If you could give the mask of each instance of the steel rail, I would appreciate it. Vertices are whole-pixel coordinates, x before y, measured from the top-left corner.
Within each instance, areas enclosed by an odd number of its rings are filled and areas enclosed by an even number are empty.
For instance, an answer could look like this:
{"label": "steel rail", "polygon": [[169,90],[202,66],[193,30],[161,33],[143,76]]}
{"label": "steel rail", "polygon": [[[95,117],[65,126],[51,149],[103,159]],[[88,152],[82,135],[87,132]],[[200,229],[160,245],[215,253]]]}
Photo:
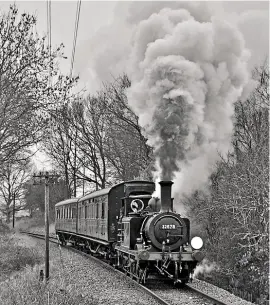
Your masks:
{"label": "steel rail", "polygon": [[215,305],[231,305],[231,303],[229,303],[222,301],[221,300],[209,295],[198,289],[193,287],[189,284],[186,284],[187,287],[192,290],[205,297],[211,301],[213,301]]}
{"label": "steel rail", "polygon": [[[100,259],[92,255],[71,247],[64,245],[60,246],[85,257],[93,259],[93,260],[111,270],[113,270],[126,280],[128,280],[133,283],[136,283],[140,290],[150,295],[161,304],[164,305],[170,305],[172,304],[159,297],[157,294],[146,287],[138,283],[138,282],[127,276],[121,271],[108,264],[108,262]],[[213,305],[232,305],[216,298],[198,289],[193,287],[189,284],[186,284],[186,288],[187,287],[201,296],[209,300],[214,302]],[[33,233],[25,231],[20,231],[20,233],[29,235],[36,238],[43,239],[45,238],[43,234]],[[57,244],[59,244],[59,240],[55,237],[50,237],[50,242]]]}

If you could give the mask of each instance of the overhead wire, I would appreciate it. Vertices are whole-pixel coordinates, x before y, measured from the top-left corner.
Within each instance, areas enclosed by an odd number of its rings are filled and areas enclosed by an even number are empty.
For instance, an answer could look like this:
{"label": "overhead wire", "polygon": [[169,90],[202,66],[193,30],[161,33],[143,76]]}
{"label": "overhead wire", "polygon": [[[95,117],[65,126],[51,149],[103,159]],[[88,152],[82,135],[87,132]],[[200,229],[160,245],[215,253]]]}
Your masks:
{"label": "overhead wire", "polygon": [[[76,15],[75,20],[75,24],[73,40],[73,44],[71,60],[70,75],[70,79],[72,78],[72,74],[73,70],[75,55],[76,47],[78,31],[78,27],[79,23],[81,6],[81,0],[78,0],[77,3]],[[75,147],[74,166],[74,196],[76,197],[76,175],[76,160],[77,156],[76,147],[76,137],[75,139]]]}
{"label": "overhead wire", "polygon": [[81,4],[81,0],[78,0],[77,3],[76,15],[75,20],[75,24],[73,40],[73,44],[71,60],[70,77],[71,79],[73,70],[74,64],[75,55],[77,39],[78,32],[78,28],[80,16]]}
{"label": "overhead wire", "polygon": [[[78,33],[78,29],[80,17],[81,5],[81,0],[78,0],[77,3],[76,13],[75,22],[74,32],[73,39],[73,43],[71,59],[70,75],[70,79],[72,76],[73,68],[74,66],[74,62],[76,50],[77,39]],[[49,71],[51,77],[51,0],[47,0],[47,32],[48,38],[49,58]]]}
{"label": "overhead wire", "polygon": [[51,85],[51,53],[51,18],[51,0],[47,0],[47,33],[48,39],[49,57],[49,85]]}

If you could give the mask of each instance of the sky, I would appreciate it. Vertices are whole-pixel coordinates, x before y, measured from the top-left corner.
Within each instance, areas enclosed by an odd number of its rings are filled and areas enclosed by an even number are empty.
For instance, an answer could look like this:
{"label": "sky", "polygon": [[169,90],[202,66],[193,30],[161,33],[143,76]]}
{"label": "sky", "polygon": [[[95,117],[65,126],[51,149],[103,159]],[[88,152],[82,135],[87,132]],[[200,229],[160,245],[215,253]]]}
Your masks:
{"label": "sky", "polygon": [[[101,86],[102,82],[111,80],[124,72],[128,72],[129,60],[128,56],[131,49],[132,34],[135,27],[142,19],[150,16],[153,12],[157,12],[163,4],[159,2],[144,2],[138,1],[134,2],[94,1],[82,1],[78,32],[77,45],[74,66],[74,73],[80,76],[80,86],[87,88],[88,92],[94,94]],[[243,34],[247,48],[252,52],[249,64],[250,71],[256,65],[260,64],[269,53],[269,1],[225,1],[221,2],[213,1],[203,1],[201,8],[201,15],[207,14],[205,7],[209,6],[210,10],[214,15],[226,20],[237,26]],[[64,74],[68,74],[70,69],[70,59],[72,51],[73,38],[77,1],[52,1],[51,5],[52,13],[52,45],[55,47],[61,43],[65,44],[65,55],[69,58],[60,62],[60,68]],[[37,30],[40,35],[46,34],[47,26],[46,1],[16,1],[19,11],[31,13],[37,16]],[[0,11],[7,11],[9,7],[15,1],[0,1]],[[175,3],[166,2],[166,6],[175,7]],[[46,163],[40,163],[38,167],[43,167]],[[38,154],[37,159],[42,158]]]}
{"label": "sky", "polygon": [[[138,1],[134,3],[126,1],[114,2],[116,1],[88,1],[82,0],[74,68],[74,73],[79,74],[83,84],[92,93],[99,89],[101,81],[107,81],[112,79],[112,75],[123,72],[123,64],[119,63],[120,49],[126,50],[126,45],[130,45],[130,38],[134,21],[143,12],[154,10],[154,4],[150,1],[146,2]],[[251,60],[252,66],[268,54],[269,37],[269,5],[268,1],[202,1],[207,5],[214,6],[221,16],[234,22],[236,20],[244,35],[248,47],[252,49],[255,54]],[[77,1],[52,1],[51,7],[52,11],[52,45],[57,46],[62,42],[65,46],[65,55],[69,58],[61,63],[60,67],[64,73],[69,73],[70,67],[70,59],[72,51],[73,38]],[[47,24],[46,8],[47,4],[46,1],[16,1],[19,11],[32,13],[37,16],[37,30],[41,35],[46,34]],[[6,11],[13,1],[0,1],[0,10]]]}

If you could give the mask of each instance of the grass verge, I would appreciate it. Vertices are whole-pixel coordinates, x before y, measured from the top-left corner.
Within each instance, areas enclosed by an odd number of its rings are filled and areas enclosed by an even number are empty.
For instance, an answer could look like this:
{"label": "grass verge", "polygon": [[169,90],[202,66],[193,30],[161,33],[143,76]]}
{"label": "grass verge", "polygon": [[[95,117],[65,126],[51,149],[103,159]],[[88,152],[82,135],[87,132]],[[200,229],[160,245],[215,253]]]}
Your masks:
{"label": "grass verge", "polygon": [[89,287],[85,287],[81,278],[76,278],[69,268],[64,267],[60,262],[59,258],[53,260],[50,264],[50,272],[51,276],[47,284],[46,282],[40,280],[40,270],[45,268],[43,265],[37,265],[33,267],[28,266],[24,271],[20,273],[15,277],[0,283],[0,299],[3,305],[75,305],[93,305],[98,303],[98,300],[94,299],[89,291]]}

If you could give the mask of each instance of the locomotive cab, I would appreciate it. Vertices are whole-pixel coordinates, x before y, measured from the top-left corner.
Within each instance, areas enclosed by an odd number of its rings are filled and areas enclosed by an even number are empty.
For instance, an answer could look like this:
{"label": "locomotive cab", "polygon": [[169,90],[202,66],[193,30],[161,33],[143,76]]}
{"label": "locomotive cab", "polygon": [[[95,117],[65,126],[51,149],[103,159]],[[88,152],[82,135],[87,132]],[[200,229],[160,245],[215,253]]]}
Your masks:
{"label": "locomotive cab", "polygon": [[151,196],[150,194],[142,194],[134,195],[132,194],[128,197],[126,197],[122,198],[122,216],[126,216],[139,214],[144,211],[149,209],[149,207],[148,203]]}
{"label": "locomotive cab", "polygon": [[125,184],[125,196],[121,200],[122,205],[120,215],[120,231],[122,231],[121,236],[121,242],[122,246],[132,250],[134,249],[138,239],[140,238],[140,229],[142,225],[144,218],[142,214],[147,212],[149,209],[148,203],[151,198],[151,195],[154,191],[154,185],[150,184],[146,184],[140,185],[133,183]]}

